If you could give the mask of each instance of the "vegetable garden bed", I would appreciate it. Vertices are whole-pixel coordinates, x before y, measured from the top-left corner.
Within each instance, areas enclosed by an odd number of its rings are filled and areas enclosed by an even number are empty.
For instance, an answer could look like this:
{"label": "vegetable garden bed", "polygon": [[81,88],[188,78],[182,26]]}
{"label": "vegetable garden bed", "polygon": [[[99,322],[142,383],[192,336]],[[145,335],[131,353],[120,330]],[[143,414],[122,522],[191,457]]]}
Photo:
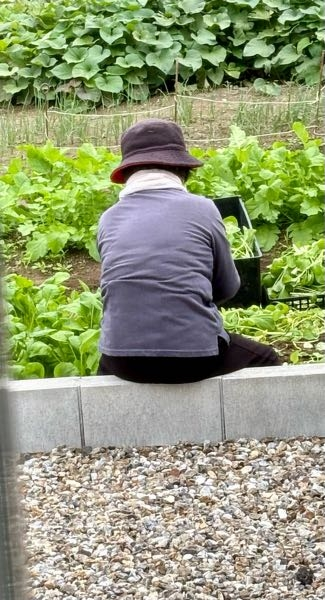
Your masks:
{"label": "vegetable garden bed", "polygon": [[[96,371],[98,357],[97,346],[101,306],[97,290],[100,272],[95,241],[98,218],[102,211],[117,200],[119,188],[109,182],[109,174],[121,157],[103,148],[96,148],[90,144],[81,145],[73,156],[48,143],[42,147],[28,145],[20,149],[20,155],[13,159],[0,178],[0,208],[2,216],[3,240],[8,272],[21,274],[9,277],[9,309],[10,347],[13,365],[12,375],[17,378],[68,375],[90,375]],[[323,173],[324,157],[321,150],[321,140],[311,138],[302,123],[298,122],[292,126],[297,143],[293,146],[284,141],[275,142],[265,149],[255,138],[248,136],[236,126],[232,126],[229,144],[221,149],[192,149],[193,153],[204,160],[204,166],[193,173],[188,183],[189,190],[213,199],[224,196],[239,196],[243,199],[263,254],[261,258],[261,270],[266,277],[276,271],[273,258],[281,262],[280,271],[297,281],[307,259],[309,271],[307,285],[314,295],[324,283],[324,268],[311,252],[324,252],[320,240],[323,229]],[[311,302],[308,310],[298,311],[283,303],[278,303],[291,286],[287,280],[283,288],[278,290],[277,304],[263,307],[256,303],[246,309],[234,308],[223,309],[226,326],[274,345],[289,362],[323,360],[323,311]],[[291,273],[291,267],[284,268],[284,250],[305,247],[302,258],[289,257],[298,271]],[[43,282],[50,274],[56,274],[54,280]],[[271,284],[279,289],[279,280]],[[56,271],[65,271],[64,276]],[[306,281],[299,282],[306,287]]]}

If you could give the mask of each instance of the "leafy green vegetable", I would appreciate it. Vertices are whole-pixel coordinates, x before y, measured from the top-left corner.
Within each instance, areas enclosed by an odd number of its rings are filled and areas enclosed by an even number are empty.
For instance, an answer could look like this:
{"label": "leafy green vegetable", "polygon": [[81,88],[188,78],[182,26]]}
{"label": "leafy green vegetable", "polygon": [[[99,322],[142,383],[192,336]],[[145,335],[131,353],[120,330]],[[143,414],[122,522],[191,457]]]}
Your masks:
{"label": "leafy green vegetable", "polygon": [[224,224],[226,229],[226,234],[231,247],[232,254],[235,259],[246,258],[254,257],[255,230],[246,227],[240,228],[237,220],[235,216],[230,216],[223,219]]}
{"label": "leafy green vegetable", "polygon": [[308,295],[323,294],[325,291],[325,271],[324,260],[325,240],[322,239],[307,246],[298,247],[294,246],[283,252],[281,256],[274,259],[272,263],[267,268],[267,272],[262,275],[262,283],[267,289],[270,299],[276,298],[280,299],[296,295]]}
{"label": "leafy green vegetable", "polygon": [[[276,304],[271,304],[263,308],[256,306],[252,306],[246,309],[240,308],[221,309],[226,329],[230,332],[238,333],[256,339],[261,342],[271,344],[277,347],[277,342],[281,348],[283,342],[289,343],[297,349],[301,349],[306,341],[311,342],[317,342],[324,331],[324,310],[320,308],[311,308],[301,311],[290,307],[286,304],[280,302]],[[295,356],[293,355],[293,362],[295,362]]]}
{"label": "leafy green vegetable", "polygon": [[2,215],[3,234],[9,236],[14,232],[26,239],[26,249],[25,256],[27,261],[34,262],[47,255],[57,255],[70,247],[88,250],[92,258],[99,259],[94,243],[99,215],[117,200],[118,189],[109,180],[110,171],[117,162],[119,157],[114,156],[105,149],[95,149],[92,145],[84,144],[78,150],[75,158],[71,158],[49,144],[41,148],[26,145],[23,149],[26,153],[24,161],[14,158],[5,174],[0,177],[0,208]]}
{"label": "leafy green vegetable", "polygon": [[319,239],[324,229],[324,156],[321,150],[322,139],[311,139],[308,132],[302,123],[293,123],[293,129],[302,144],[301,148],[291,149],[286,142],[274,142],[270,148],[263,149],[254,137],[248,136],[236,126],[231,127],[231,137],[228,147],[220,150],[194,150],[194,154],[204,162],[203,166],[192,174],[188,184],[189,191],[211,197],[238,195],[242,197],[256,233],[257,239],[262,250],[268,251],[276,242],[281,230],[286,229],[294,244],[298,246]]}
{"label": "leafy green vegetable", "polygon": [[102,309],[100,293],[92,293],[84,283],[82,292],[69,290],[63,283],[69,278],[69,274],[59,272],[38,286],[34,285],[32,281],[18,275],[8,275],[5,279],[5,291],[6,295],[8,338],[10,358],[9,364],[13,377],[18,378],[51,377],[55,376],[88,375],[96,373],[99,357],[98,349],[99,329]]}

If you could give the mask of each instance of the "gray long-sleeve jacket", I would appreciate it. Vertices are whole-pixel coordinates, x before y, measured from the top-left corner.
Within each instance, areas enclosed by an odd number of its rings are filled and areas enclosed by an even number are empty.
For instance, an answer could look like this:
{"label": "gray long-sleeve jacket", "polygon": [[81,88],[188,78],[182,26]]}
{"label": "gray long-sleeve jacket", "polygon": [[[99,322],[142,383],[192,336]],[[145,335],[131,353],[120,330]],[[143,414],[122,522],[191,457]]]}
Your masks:
{"label": "gray long-sleeve jacket", "polygon": [[208,356],[218,354],[218,335],[228,340],[221,317],[216,305],[234,296],[240,285],[240,279],[233,261],[220,214],[212,200],[191,194],[182,189],[164,189],[136,192],[126,195],[100,217],[98,236],[98,245],[102,266],[100,283],[103,301],[103,315],[99,349],[103,354],[117,356],[170,356],[181,357]]}

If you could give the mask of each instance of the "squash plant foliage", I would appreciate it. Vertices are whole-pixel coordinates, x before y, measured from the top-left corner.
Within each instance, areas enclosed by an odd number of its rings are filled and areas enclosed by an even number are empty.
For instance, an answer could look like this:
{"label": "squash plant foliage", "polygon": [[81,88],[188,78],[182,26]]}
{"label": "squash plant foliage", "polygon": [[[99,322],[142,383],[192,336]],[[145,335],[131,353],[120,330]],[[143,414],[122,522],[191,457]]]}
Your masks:
{"label": "squash plant foliage", "polygon": [[43,98],[54,100],[58,94],[71,94],[95,104],[122,97],[142,101],[157,89],[173,86],[175,75],[175,62],[178,58],[180,81],[195,82],[199,85],[220,85],[223,81],[255,80],[255,86],[262,91],[274,90],[267,81],[295,80],[311,85],[318,81],[323,37],[322,18],[322,0],[222,0],[215,2],[208,0],[77,0],[72,3],[66,0],[39,1],[29,0],[9,0],[0,6],[0,102],[26,103]]}

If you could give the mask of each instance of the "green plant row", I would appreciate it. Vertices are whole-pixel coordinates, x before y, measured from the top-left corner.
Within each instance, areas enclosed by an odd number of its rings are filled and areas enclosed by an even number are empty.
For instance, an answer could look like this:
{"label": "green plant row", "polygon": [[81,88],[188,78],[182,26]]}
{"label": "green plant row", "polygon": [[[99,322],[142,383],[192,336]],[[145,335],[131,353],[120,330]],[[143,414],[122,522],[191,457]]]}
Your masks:
{"label": "green plant row", "polygon": [[247,135],[236,126],[231,126],[231,135],[228,147],[221,150],[207,150],[193,149],[193,154],[205,162],[203,166],[192,173],[188,186],[192,192],[214,198],[224,196],[238,195],[242,197],[256,233],[259,244],[263,251],[269,251],[276,243],[283,231],[296,246],[304,245],[320,238],[324,231],[324,169],[325,159],[321,149],[322,139],[312,139],[302,123],[296,121],[291,127],[300,142],[300,147],[294,149],[286,142],[275,142],[268,148],[262,148],[256,138]]}
{"label": "green plant row", "polygon": [[[91,292],[85,284],[81,284],[81,291],[71,290],[65,284],[70,274],[59,272],[38,286],[30,280],[14,273],[5,277],[5,290],[7,313],[8,347],[10,376],[17,379],[69,376],[96,374],[99,357],[98,344],[102,311],[100,292]],[[277,304],[262,308],[255,306],[245,309],[222,309],[226,327],[230,331],[235,331],[268,343],[276,344],[282,341],[291,344],[293,350],[292,363],[305,358],[303,351],[303,343],[317,342],[323,329],[324,311],[319,308],[314,308],[303,311],[292,310],[286,304]],[[310,360],[320,360],[320,353],[316,351]]]}
{"label": "green plant row", "polygon": [[8,349],[10,373],[13,378],[20,379],[96,374],[98,362],[98,349],[99,331],[102,308],[100,294],[92,292],[82,283],[82,291],[71,291],[63,284],[69,277],[68,273],[59,272],[39,286],[35,285],[31,280],[15,274],[5,277],[5,293],[7,312]]}
{"label": "green plant row", "polygon": [[72,95],[95,104],[110,103],[118,97],[142,101],[155,91],[173,86],[175,79],[176,59],[179,66],[179,81],[184,82],[195,82],[201,87],[220,84],[225,81],[254,80],[257,88],[267,92],[267,81],[288,81],[292,79],[311,85],[319,81],[322,35],[322,0],[221,0],[217,3],[210,0],[76,0],[72,4],[66,0],[38,1],[18,1],[5,2],[0,8],[0,102],[28,103],[40,99],[55,100],[58,94]]}
{"label": "green plant row", "polygon": [[[93,258],[98,260],[96,237],[98,220],[103,211],[118,200],[119,186],[112,184],[109,177],[112,169],[118,164],[120,157],[103,148],[96,149],[90,144],[84,144],[78,149],[75,157],[69,156],[49,143],[43,147],[27,146],[22,147],[22,157],[13,159],[6,171],[0,178],[0,208],[2,233],[5,243],[13,240],[21,244],[26,262],[34,262],[45,257],[52,257],[70,249],[86,249]],[[271,249],[277,241],[281,231],[285,231],[294,244],[301,246],[321,237],[324,226],[324,156],[320,150],[321,140],[310,139],[306,130],[301,123],[294,123],[293,128],[300,142],[299,149],[291,149],[286,142],[276,142],[269,148],[263,149],[255,138],[248,137],[238,127],[233,127],[228,147],[218,150],[207,150],[193,149],[192,153],[204,160],[204,165],[192,173],[187,185],[189,191],[212,198],[240,195],[244,201],[260,246],[265,251]]]}
{"label": "green plant row", "polygon": [[14,238],[17,242],[25,242],[25,257],[28,262],[34,262],[46,256],[56,256],[69,248],[86,249],[94,259],[98,260],[96,241],[97,224],[100,214],[118,199],[118,187],[110,182],[109,173],[119,161],[119,157],[102,148],[96,149],[90,144],[85,144],[78,149],[75,158],[71,157],[51,144],[40,148],[30,145],[23,148],[24,156],[12,160],[5,174],[0,177],[0,205],[2,232],[5,240]]}

